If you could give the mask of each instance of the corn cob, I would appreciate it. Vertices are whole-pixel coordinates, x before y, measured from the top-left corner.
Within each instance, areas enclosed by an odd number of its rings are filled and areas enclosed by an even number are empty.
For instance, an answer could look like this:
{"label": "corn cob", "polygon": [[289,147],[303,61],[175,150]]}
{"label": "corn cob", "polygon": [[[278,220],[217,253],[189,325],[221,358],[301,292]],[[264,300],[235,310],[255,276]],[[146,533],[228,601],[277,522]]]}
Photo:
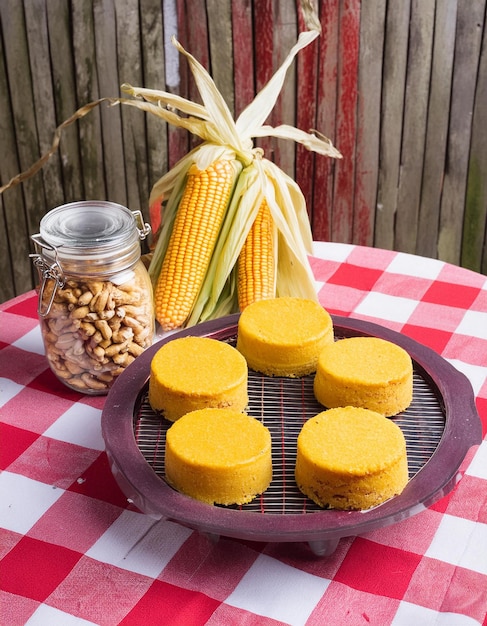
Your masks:
{"label": "corn cob", "polygon": [[238,302],[240,311],[253,302],[262,299],[275,297],[275,261],[273,227],[273,220],[267,202],[263,199],[255,220],[246,238],[238,259],[238,274],[237,278]]}
{"label": "corn cob", "polygon": [[171,330],[182,326],[190,313],[203,282],[231,195],[236,179],[236,170],[233,162],[226,159],[219,159],[204,170],[199,170],[194,164],[189,170],[185,189],[178,208],[174,224],[155,290],[155,316],[163,330]]}

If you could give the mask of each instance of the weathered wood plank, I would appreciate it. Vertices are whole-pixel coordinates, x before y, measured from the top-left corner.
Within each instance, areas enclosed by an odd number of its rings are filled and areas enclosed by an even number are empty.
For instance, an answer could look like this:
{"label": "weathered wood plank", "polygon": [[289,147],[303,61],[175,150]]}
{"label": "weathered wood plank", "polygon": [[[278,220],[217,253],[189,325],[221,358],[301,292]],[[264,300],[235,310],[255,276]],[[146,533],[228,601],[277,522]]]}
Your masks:
{"label": "weathered wood plank", "polygon": [[[27,32],[34,101],[34,109],[36,118],[39,148],[41,154],[47,153],[51,146],[56,126],[54,99],[52,88],[52,81],[45,0],[32,0],[25,4],[26,34]],[[64,202],[59,154],[55,152],[44,166],[41,173],[43,180],[46,197],[48,197],[47,208],[60,205]]]}
{"label": "weathered wood plank", "polygon": [[222,95],[232,115],[234,114],[235,104],[233,67],[230,61],[234,56],[232,36],[231,0],[207,0],[208,37],[209,41],[210,59],[210,69],[211,75],[218,89]]}
{"label": "weathered wood plank", "polygon": [[[7,72],[8,90],[9,94],[19,171],[25,170],[40,156],[35,114],[25,21],[23,4],[13,0],[8,0],[0,3],[0,17]],[[45,201],[42,175],[38,173],[22,185],[22,202],[17,205],[13,204],[14,198],[20,200],[19,195],[10,197],[6,206],[7,211],[11,211],[8,217],[9,238],[13,262],[13,271],[16,290],[24,290],[33,284],[32,266],[28,255],[31,250],[29,235],[37,232],[40,219],[45,212]]]}
{"label": "weathered wood plank", "polygon": [[[95,43],[96,61],[100,97],[113,97],[119,94],[119,86],[121,82],[118,71],[116,22],[114,0],[94,0],[93,5]],[[128,205],[127,184],[124,163],[124,151],[122,135],[121,107],[112,107],[101,105],[101,122],[104,172],[106,184],[106,199],[124,205]]]}
{"label": "weathered wood plank", "polygon": [[[320,5],[320,21],[322,29],[321,35],[318,39],[319,53],[319,80],[317,90],[317,116],[316,127],[318,131],[330,138],[339,149],[341,148],[336,139],[336,116],[338,87],[337,85],[339,4],[340,0],[321,0]],[[331,240],[332,235],[333,187],[333,182],[336,165],[335,161],[323,156],[316,156],[315,161],[313,202],[312,215],[312,228],[314,238],[318,240]]]}
{"label": "weathered wood plank", "polygon": [[[15,133],[19,158],[19,165],[21,169],[26,169],[40,156],[39,143],[35,113],[35,106],[27,38],[27,30],[22,3],[9,0],[0,6],[2,22],[2,32],[5,43],[8,79]],[[38,174],[25,182],[24,188],[25,216],[28,230],[33,232],[45,211],[44,192],[42,174]],[[24,68],[30,68],[27,73]]]}
{"label": "weathered wood plank", "polygon": [[[48,0],[47,5],[47,15],[51,65],[54,94],[54,104],[56,115],[56,121],[58,125],[71,116],[77,109],[75,74],[70,24],[70,14],[68,0]],[[65,203],[83,199],[80,154],[80,150],[77,125],[73,125],[63,131],[59,149],[59,154],[62,170],[62,180]],[[48,202],[51,206],[52,202],[48,197]]]}
{"label": "weathered wood plank", "polygon": [[481,52],[472,123],[472,139],[469,158],[469,165],[462,245],[461,265],[470,269],[487,274],[487,251],[485,239],[487,235],[487,97],[487,29],[484,21],[482,48]]}
{"label": "weathered wood plank", "polygon": [[453,74],[450,121],[447,149],[447,159],[441,205],[440,226],[438,238],[438,254],[441,259],[456,264],[460,263],[461,251],[463,216],[465,202],[473,107],[481,45],[482,29],[485,10],[484,0],[472,0],[467,3],[463,2],[458,4],[454,67]]}
{"label": "weathered wood plank", "polygon": [[395,249],[411,253],[416,252],[417,231],[425,148],[425,140],[427,120],[428,95],[431,71],[432,43],[434,24],[435,0],[412,0],[411,9],[408,56],[403,123],[403,135],[401,151],[401,164],[399,177],[396,220],[395,227]]}
{"label": "weathered wood plank", "polygon": [[[169,167],[172,167],[191,147],[189,134],[186,131],[168,126]],[[184,47],[188,47],[189,36],[188,33],[189,23],[185,0],[176,0],[177,16],[177,37]],[[190,73],[187,62],[178,54],[179,66],[178,65],[179,74],[179,82],[172,90],[182,96],[188,98],[189,96],[189,75]]]}
{"label": "weathered wood plank", "polygon": [[[142,59],[144,78],[144,86],[153,89],[167,89],[165,72],[166,68],[164,46],[164,26],[160,0],[141,0],[140,7]],[[167,124],[162,120],[151,115],[147,115],[146,123],[147,135],[148,192],[159,178],[169,169],[168,162],[168,139]]]}
{"label": "weathered wood plank", "polygon": [[[316,128],[317,102],[318,68],[318,61],[319,43],[315,41],[299,53],[297,59],[297,83],[298,87],[297,96],[296,126],[306,132]],[[296,154],[295,180],[301,189],[305,198],[310,222],[312,222],[313,212],[313,191],[314,187],[313,172],[315,164],[315,154],[300,145],[296,145]],[[298,11],[298,32],[305,30],[305,25],[302,11]]]}
{"label": "weathered wood plank", "polygon": [[[15,187],[5,192],[0,198],[0,259],[2,270],[2,279],[0,283],[0,303],[16,295],[18,289],[23,288],[27,289],[31,279],[30,271],[25,258],[20,264],[24,270],[29,269],[27,273],[18,270],[16,259],[22,260],[19,255],[26,253],[26,249],[19,251],[26,236],[26,228],[23,219],[23,211],[19,210],[23,207],[22,191],[20,187]],[[9,96],[5,59],[3,46],[0,47],[0,184],[6,184],[19,170],[15,133]]]}
{"label": "weathered wood plank", "polygon": [[[78,105],[82,106],[99,98],[97,64],[95,45],[94,18],[91,3],[82,3],[76,2],[71,4],[72,16],[73,40],[73,48],[76,76],[76,84]],[[104,175],[101,124],[101,113],[100,109],[95,109],[79,122],[79,131],[84,199],[103,199],[107,198]]]}
{"label": "weathered wood plank", "polygon": [[358,98],[355,183],[353,242],[362,245],[373,245],[379,164],[380,114],[386,6],[386,0],[378,0],[374,2],[361,3],[360,29],[360,52],[358,74]]}
{"label": "weathered wood plank", "polygon": [[[190,3],[186,2],[185,25],[187,35],[184,47],[211,73],[210,46],[208,28],[208,18],[207,13],[206,0],[194,0]],[[187,70],[186,76],[187,80],[186,85],[181,84],[181,89],[185,91],[185,96],[191,100],[197,102],[201,102],[201,98],[194,79],[187,62],[185,58],[181,57],[180,66],[185,66]],[[201,142],[200,138],[195,136],[190,133],[186,133],[188,136],[188,149],[191,149]]]}
{"label": "weathered wood plank", "polygon": [[[208,27],[205,0],[194,0],[190,3],[187,3],[184,16],[186,31],[186,38],[185,42],[181,41],[186,50],[192,54],[207,70],[210,70],[210,57],[208,33]],[[193,101],[197,102],[201,102],[200,96],[191,72],[189,70],[186,74],[187,80],[186,84],[181,83],[181,94]],[[196,146],[200,141],[200,139],[190,134],[188,135],[189,148]],[[188,65],[186,59],[181,57],[180,67]]]}
{"label": "weathered wood plank", "polygon": [[[146,114],[132,107],[122,106],[121,111],[124,170],[127,189],[127,205],[131,210],[142,209],[148,214],[148,185],[146,130]],[[139,0],[115,0],[116,40],[116,54],[119,80],[123,83],[127,82],[133,85],[143,85],[142,56],[140,39],[141,35],[139,16]],[[118,95],[120,88],[113,95]]]}
{"label": "weathered wood plank", "polygon": [[[273,0],[260,0],[254,3],[254,69],[256,76],[256,92],[259,92],[263,87],[271,78],[274,72],[273,59],[273,44],[274,4]],[[256,141],[256,145],[261,147],[264,151],[266,158],[273,161],[273,141],[269,138],[263,138]],[[272,116],[267,121],[272,123]]]}
{"label": "weathered wood plank", "polygon": [[434,258],[438,255],[437,246],[441,197],[442,193],[450,108],[450,100],[455,42],[457,0],[446,0],[436,5],[432,66],[429,94],[424,163],[421,196],[418,219],[416,252],[421,255]]}
{"label": "weathered wood plank", "polygon": [[338,98],[336,139],[344,158],[336,162],[333,207],[332,237],[333,241],[352,242],[354,195],[357,92],[359,44],[360,0],[345,0],[340,6],[339,54],[338,75]]}
{"label": "weathered wood plank", "polygon": [[252,100],[255,94],[254,67],[254,31],[252,17],[252,4],[251,0],[232,0],[232,23],[233,45],[234,54],[233,57],[233,66],[235,79],[234,83],[235,99],[234,108],[236,119]]}
{"label": "weathered wood plank", "polygon": [[382,102],[382,123],[380,144],[381,164],[379,175],[378,201],[374,242],[376,246],[388,249],[393,249],[394,243],[394,225],[397,206],[397,193],[401,153],[402,128],[409,28],[410,2],[407,0],[403,2],[396,2],[393,9],[387,11]]}
{"label": "weathered wood plank", "polygon": [[[273,52],[273,75],[284,61],[292,47],[296,42],[298,34],[296,4],[292,2],[281,2],[277,0],[274,5]],[[276,126],[282,123],[296,125],[296,109],[300,99],[299,95],[295,60],[287,72],[283,87],[270,115],[271,126]],[[295,155],[296,147],[295,142],[278,139],[273,139],[273,153],[272,158],[283,171],[293,178],[295,177]]]}

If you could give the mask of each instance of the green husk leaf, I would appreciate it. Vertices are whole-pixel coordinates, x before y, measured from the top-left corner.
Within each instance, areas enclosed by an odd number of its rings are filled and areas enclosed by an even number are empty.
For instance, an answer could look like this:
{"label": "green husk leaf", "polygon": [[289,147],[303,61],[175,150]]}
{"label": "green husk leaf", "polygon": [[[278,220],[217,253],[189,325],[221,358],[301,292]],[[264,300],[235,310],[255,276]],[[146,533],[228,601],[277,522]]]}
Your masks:
{"label": "green husk leaf", "polygon": [[[258,174],[252,164],[241,172],[228,207],[209,267],[200,291],[188,321],[189,325],[214,317],[215,312],[219,305],[228,278],[233,269],[241,249],[254,220],[263,197],[260,186],[256,183]],[[233,306],[237,300],[233,299]]]}
{"label": "green husk leaf", "polygon": [[[293,209],[294,205],[291,199],[288,182],[289,177],[272,163],[263,158],[262,167],[265,173],[266,185],[265,195],[279,234],[278,241],[278,258],[276,290],[278,295],[295,295],[317,300],[316,288],[313,273],[310,266],[308,256],[312,248],[312,236],[308,219],[304,225]],[[304,196],[300,203],[302,211],[305,206]],[[298,186],[290,188],[299,190]]]}
{"label": "green husk leaf", "polygon": [[299,245],[303,244],[305,252],[310,254],[312,250],[313,238],[307,210],[305,198],[298,184],[274,163],[264,158],[262,164],[267,176],[274,184],[278,198],[278,203],[284,219],[285,224],[291,226],[289,236],[297,241]]}

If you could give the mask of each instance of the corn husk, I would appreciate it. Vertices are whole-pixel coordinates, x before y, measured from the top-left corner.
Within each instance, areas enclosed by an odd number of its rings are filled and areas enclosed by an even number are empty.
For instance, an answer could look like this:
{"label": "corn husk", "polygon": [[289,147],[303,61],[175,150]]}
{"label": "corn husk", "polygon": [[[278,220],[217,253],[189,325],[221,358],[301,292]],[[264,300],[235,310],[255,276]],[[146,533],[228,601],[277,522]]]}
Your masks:
{"label": "corn husk", "polygon": [[318,30],[302,32],[281,66],[268,83],[234,121],[222,96],[205,68],[173,38],[173,43],[187,59],[199,90],[203,105],[199,105],[168,92],[135,87],[125,84],[122,90],[134,98],[130,103],[171,123],[188,130],[202,139],[203,143],[187,155],[155,184],[150,197],[150,204],[162,199],[167,199],[163,205],[163,225],[159,234],[149,270],[154,284],[158,278],[189,167],[195,163],[201,170],[220,157],[239,160],[243,168],[235,188],[224,219],[203,284],[186,324],[190,325],[238,311],[235,269],[239,254],[264,197],[267,201],[275,225],[276,257],[275,272],[276,296],[292,295],[316,300],[316,289],[308,258],[312,248],[312,236],[304,196],[296,183],[275,164],[265,158],[261,149],[254,147],[253,140],[258,137],[273,137],[294,141],[317,153],[335,158],[342,157],[328,138],[313,132],[306,132],[288,125],[271,126],[264,124],[272,110],[282,88],[287,71],[299,51],[316,39],[319,34]]}

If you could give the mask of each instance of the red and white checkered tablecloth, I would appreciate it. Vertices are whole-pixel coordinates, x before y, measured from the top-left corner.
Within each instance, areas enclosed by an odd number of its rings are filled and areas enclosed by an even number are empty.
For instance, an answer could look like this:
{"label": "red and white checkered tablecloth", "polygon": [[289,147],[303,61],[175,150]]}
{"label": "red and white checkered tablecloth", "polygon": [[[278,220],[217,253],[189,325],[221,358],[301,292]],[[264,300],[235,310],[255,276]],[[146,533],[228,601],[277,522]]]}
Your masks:
{"label": "red and white checkered tablecloth", "polygon": [[[86,397],[62,387],[47,367],[36,317],[36,295],[32,292],[0,305],[0,623],[5,626],[28,625],[122,624],[133,625],[279,625],[424,625],[472,626],[485,623],[487,611],[487,439],[463,463],[464,475],[454,490],[431,507],[406,520],[359,537],[342,539],[332,556],[317,558],[299,544],[258,543],[222,538],[218,542],[171,521],[155,521],[128,504],[112,477],[99,426],[104,397]],[[487,429],[487,277],[437,261],[399,253],[344,244],[318,243],[311,261],[319,287],[320,302],[332,313],[369,320],[399,331],[436,350],[471,380],[485,433]]]}

